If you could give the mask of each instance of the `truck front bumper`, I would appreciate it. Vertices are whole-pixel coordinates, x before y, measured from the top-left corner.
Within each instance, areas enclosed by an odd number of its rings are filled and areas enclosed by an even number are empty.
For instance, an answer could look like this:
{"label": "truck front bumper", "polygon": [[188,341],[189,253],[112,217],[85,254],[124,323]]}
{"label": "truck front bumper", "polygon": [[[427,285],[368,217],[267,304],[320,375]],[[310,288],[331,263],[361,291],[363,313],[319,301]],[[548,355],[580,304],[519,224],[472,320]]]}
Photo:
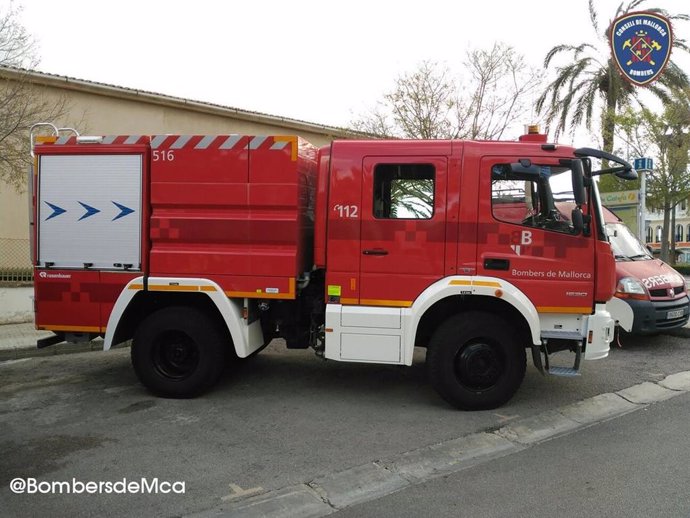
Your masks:
{"label": "truck front bumper", "polygon": [[612,317],[606,308],[606,304],[596,304],[594,314],[587,316],[587,334],[585,340],[585,352],[584,359],[589,360],[601,359],[608,356],[610,349],[609,345],[613,338],[614,334],[615,323]]}

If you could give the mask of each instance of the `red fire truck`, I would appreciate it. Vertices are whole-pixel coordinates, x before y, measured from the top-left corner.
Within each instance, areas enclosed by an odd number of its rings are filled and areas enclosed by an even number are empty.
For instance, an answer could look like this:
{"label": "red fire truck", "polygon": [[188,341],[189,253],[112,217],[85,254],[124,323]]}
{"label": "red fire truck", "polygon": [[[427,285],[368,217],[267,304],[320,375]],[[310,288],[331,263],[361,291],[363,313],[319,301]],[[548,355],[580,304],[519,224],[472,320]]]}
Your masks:
{"label": "red fire truck", "polygon": [[[138,135],[85,137],[48,125],[53,136],[32,137],[34,161],[32,188],[36,327],[56,333],[37,346],[104,337],[104,350],[132,339],[131,359],[138,378],[151,392],[168,397],[190,397],[204,392],[218,380],[227,362],[250,357],[276,338],[283,338],[288,348],[312,348],[323,358],[340,361],[412,365],[414,347],[425,347],[430,384],[450,403],[462,409],[487,409],[502,405],[516,392],[524,376],[528,348],[539,371],[556,375],[577,375],[581,360],[607,357],[614,323],[604,307],[615,291],[615,264],[606,235],[594,176],[610,172],[629,179],[636,174],[627,162],[601,151],[548,144],[545,135],[529,132],[517,142],[370,140],[340,140],[318,149],[297,136],[221,135]],[[550,355],[561,350],[575,353],[572,368],[549,365]],[[569,214],[559,210],[553,193],[564,190],[573,192]],[[614,164],[602,172],[593,170],[600,159]]]}

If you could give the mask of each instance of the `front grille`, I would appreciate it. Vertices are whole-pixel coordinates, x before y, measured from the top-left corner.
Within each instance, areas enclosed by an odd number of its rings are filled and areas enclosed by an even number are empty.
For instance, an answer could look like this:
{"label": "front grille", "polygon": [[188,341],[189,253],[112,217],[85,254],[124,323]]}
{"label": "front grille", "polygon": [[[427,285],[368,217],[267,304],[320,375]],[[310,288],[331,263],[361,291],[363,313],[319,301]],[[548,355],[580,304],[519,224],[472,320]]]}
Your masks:
{"label": "front grille", "polygon": [[[659,289],[654,289],[650,290],[650,296],[656,298],[668,298],[669,296],[668,288],[663,288]],[[685,286],[679,286],[672,288],[674,297],[685,292]]]}

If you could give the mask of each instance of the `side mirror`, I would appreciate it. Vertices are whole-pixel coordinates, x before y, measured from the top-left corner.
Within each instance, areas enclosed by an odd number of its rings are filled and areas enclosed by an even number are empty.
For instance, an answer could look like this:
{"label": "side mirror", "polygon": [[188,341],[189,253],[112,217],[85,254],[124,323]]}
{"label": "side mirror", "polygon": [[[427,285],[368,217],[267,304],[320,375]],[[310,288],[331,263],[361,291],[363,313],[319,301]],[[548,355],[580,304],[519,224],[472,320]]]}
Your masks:
{"label": "side mirror", "polygon": [[571,221],[575,230],[575,235],[579,235],[583,232],[584,228],[584,224],[583,215],[579,208],[574,208],[571,213]]}
{"label": "side mirror", "polygon": [[617,177],[624,180],[636,180],[638,177],[637,171],[633,168],[629,168],[631,169],[624,169],[624,170],[620,172],[616,172],[615,175]]}
{"label": "side mirror", "polygon": [[571,161],[571,175],[574,199],[578,207],[584,204],[586,200],[586,197],[584,185],[584,168],[581,160],[576,159]]}

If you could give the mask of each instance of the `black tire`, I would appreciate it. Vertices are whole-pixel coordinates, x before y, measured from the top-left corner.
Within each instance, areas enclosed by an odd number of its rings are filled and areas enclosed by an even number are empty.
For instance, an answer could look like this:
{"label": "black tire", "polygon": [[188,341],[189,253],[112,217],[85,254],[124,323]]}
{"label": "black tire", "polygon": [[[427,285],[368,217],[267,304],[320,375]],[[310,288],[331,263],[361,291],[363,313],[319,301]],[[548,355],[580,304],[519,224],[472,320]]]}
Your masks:
{"label": "black tire", "polygon": [[134,337],[131,350],[131,359],[136,374],[143,385],[156,395],[174,398],[188,398],[196,396],[207,390],[219,380],[225,365],[225,358],[229,345],[226,335],[216,321],[201,311],[188,307],[175,306],[159,310],[147,317],[139,326]]}
{"label": "black tire", "polygon": [[525,349],[518,336],[516,330],[500,317],[484,312],[468,312],[452,316],[440,325],[432,337],[428,347],[426,363],[430,381],[435,390],[451,405],[464,410],[485,410],[497,408],[509,400],[518,389],[524,377],[526,366],[526,356]]}

